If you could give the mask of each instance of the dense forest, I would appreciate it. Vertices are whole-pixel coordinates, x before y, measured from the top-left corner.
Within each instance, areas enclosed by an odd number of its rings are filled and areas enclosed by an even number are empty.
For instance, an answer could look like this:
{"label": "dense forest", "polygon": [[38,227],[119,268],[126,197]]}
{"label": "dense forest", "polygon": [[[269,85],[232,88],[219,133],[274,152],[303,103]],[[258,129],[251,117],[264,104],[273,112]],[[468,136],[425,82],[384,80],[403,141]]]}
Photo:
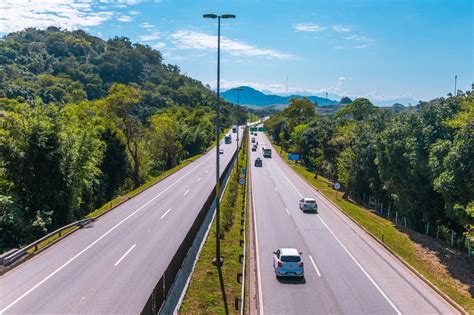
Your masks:
{"label": "dense forest", "polygon": [[369,100],[362,98],[356,99],[332,116],[317,115],[313,104],[308,100],[292,100],[289,107],[264,122],[274,141],[288,151],[299,153],[303,164],[317,175],[323,175],[341,183],[350,198],[366,203],[369,199],[399,212],[401,216],[406,217],[409,226],[423,233],[428,224],[454,230],[460,237],[474,227],[474,94],[470,92],[464,93],[460,91],[456,97],[451,95],[420,104],[408,110],[387,110],[374,106]]}
{"label": "dense forest", "polygon": [[[215,100],[216,94],[200,82],[182,74],[177,66],[164,64],[161,53],[141,44],[133,44],[126,38],[118,37],[105,41],[79,30],[70,32],[51,27],[45,30],[29,29],[7,35],[0,40],[0,251],[19,246],[83,216],[124,191],[138,187],[149,179],[175,166],[183,159],[204,152],[214,141]],[[234,106],[224,101],[221,107],[223,128],[246,121],[247,112],[244,107]]]}

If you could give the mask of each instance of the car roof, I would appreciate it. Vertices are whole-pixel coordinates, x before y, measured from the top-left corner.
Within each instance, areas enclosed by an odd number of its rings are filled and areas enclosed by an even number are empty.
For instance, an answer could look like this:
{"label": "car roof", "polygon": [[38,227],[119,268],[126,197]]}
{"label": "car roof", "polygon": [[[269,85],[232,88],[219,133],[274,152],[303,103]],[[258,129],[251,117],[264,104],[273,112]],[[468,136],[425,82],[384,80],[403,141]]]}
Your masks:
{"label": "car roof", "polygon": [[300,255],[297,249],[293,248],[281,248],[280,251],[282,256],[300,256]]}
{"label": "car roof", "polygon": [[305,201],[315,201],[315,199],[313,198],[304,198]]}

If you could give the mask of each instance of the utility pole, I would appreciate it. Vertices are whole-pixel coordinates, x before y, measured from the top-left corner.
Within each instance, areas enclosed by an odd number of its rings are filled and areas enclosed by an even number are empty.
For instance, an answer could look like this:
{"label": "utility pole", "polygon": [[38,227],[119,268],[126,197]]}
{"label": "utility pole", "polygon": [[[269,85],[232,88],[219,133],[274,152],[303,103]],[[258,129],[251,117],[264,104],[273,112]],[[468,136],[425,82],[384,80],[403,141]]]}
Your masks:
{"label": "utility pole", "polygon": [[[239,172],[239,125],[238,118],[236,124],[237,131],[236,140],[237,150],[237,154],[236,158],[237,158],[236,162],[237,172]],[[237,91],[237,105],[240,106],[240,91],[241,91],[244,89],[241,87],[238,88],[235,88],[233,89]]]}
{"label": "utility pole", "polygon": [[455,75],[455,81],[454,96],[458,95],[457,94],[457,75]]}
{"label": "utility pole", "polygon": [[216,123],[216,256],[213,261],[214,265],[218,266],[222,266],[223,262],[220,252],[220,196],[221,192],[220,185],[220,155],[219,151],[220,133],[220,34],[221,18],[228,19],[235,18],[235,15],[227,14],[223,15],[209,14],[204,14],[203,17],[204,18],[218,19],[218,36],[217,59],[217,90]]}

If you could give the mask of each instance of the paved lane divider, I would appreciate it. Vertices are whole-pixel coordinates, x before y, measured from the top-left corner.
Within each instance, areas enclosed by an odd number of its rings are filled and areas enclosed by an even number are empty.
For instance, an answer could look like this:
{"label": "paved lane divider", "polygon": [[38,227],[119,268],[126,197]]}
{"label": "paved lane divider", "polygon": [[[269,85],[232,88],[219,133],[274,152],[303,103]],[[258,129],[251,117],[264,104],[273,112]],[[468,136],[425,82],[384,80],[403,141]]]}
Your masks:
{"label": "paved lane divider", "polygon": [[115,266],[117,266],[131,251],[135,248],[136,244],[133,244],[117,261],[114,265]]}
{"label": "paved lane divider", "polygon": [[321,274],[312,256],[310,255],[308,255],[311,262],[314,268],[315,269],[318,276],[321,277]]}
{"label": "paved lane divider", "polygon": [[167,210],[160,218],[161,219],[163,219],[171,210],[171,208]]}

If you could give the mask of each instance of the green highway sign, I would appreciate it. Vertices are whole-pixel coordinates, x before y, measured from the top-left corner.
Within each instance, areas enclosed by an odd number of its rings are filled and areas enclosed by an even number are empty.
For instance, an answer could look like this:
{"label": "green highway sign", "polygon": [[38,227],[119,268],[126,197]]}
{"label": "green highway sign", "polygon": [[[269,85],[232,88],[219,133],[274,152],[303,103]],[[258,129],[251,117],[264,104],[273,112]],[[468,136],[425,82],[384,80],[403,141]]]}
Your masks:
{"label": "green highway sign", "polygon": [[259,127],[258,130],[258,131],[265,132],[267,131],[267,128],[263,127]]}
{"label": "green highway sign", "polygon": [[250,132],[257,132],[257,129],[259,128],[255,127],[251,127],[250,130]]}

